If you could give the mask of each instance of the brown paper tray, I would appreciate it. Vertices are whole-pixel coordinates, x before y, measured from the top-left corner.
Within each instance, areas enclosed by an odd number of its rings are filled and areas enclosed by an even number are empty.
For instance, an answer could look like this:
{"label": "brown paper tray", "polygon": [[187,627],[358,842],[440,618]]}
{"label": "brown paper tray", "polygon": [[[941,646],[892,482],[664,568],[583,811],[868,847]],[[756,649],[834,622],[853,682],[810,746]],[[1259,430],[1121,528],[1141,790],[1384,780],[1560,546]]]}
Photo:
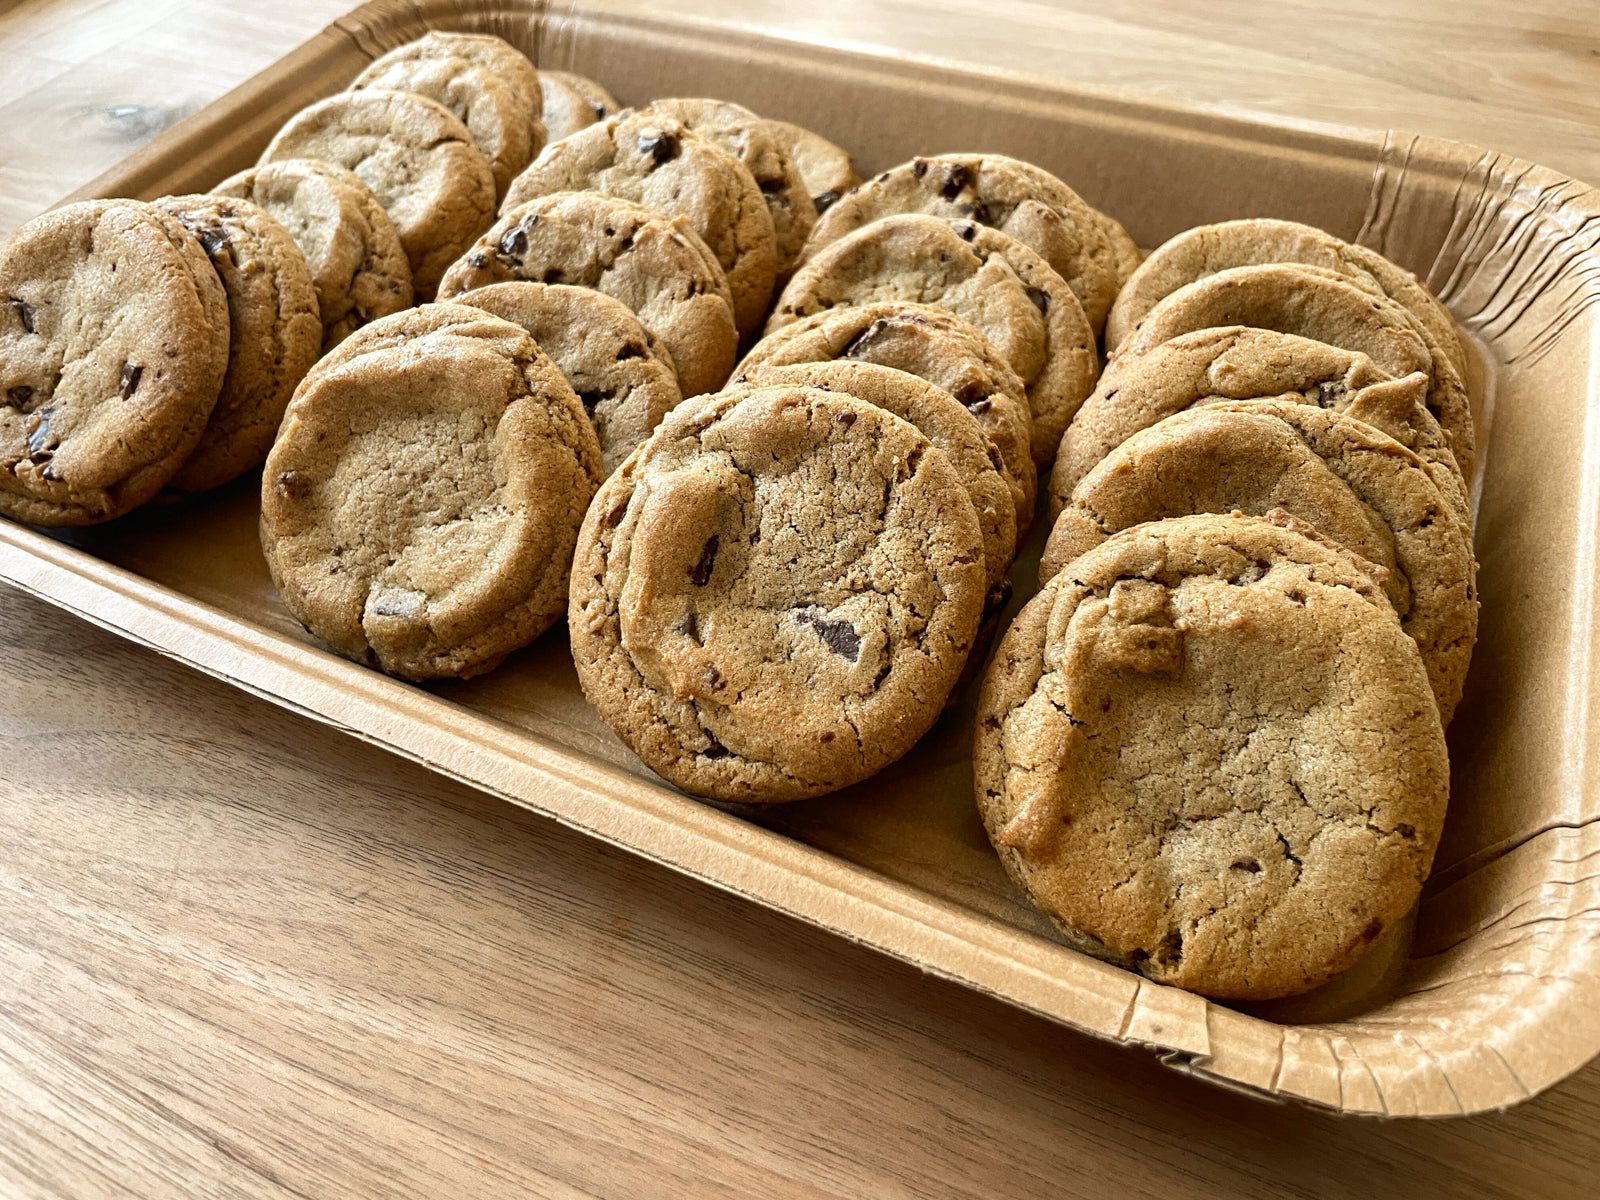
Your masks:
{"label": "brown paper tray", "polygon": [[[1479,650],[1450,737],[1454,774],[1451,810],[1434,875],[1413,918],[1352,974],[1300,1000],[1232,1008],[1150,982],[1067,949],[1006,882],[970,800],[970,694],[907,758],[873,780],[836,795],[746,817],[683,797],[645,769],[584,705],[560,627],[482,680],[418,688],[326,654],[278,604],[257,544],[255,478],[173,509],[143,511],[105,528],[54,537],[0,520],[0,579],[201,670],[649,858],[1099,1037],[1148,1045],[1177,1069],[1256,1092],[1366,1113],[1441,1116],[1507,1106],[1544,1089],[1600,1051],[1600,697],[1595,675],[1597,535],[1600,530],[1600,194],[1548,169],[1467,146],[1416,137],[1252,122],[1195,108],[784,41],[744,29],[645,13],[627,5],[378,0],[344,18],[275,66],[166,133],[78,194],[144,196],[203,189],[252,161],[281,122],[307,102],[337,90],[373,56],[432,27],[487,29],[518,43],[536,62],[592,74],[629,103],[667,94],[716,94],[818,129],[853,150],[867,172],[924,152],[981,148],[1036,160],[1121,219],[1144,246],[1198,223],[1260,214],[1299,219],[1372,246],[1416,270],[1450,304],[1479,354],[1473,385],[1483,447],[1475,486],[1482,609]],[[1043,522],[1015,577],[1027,595]]]}

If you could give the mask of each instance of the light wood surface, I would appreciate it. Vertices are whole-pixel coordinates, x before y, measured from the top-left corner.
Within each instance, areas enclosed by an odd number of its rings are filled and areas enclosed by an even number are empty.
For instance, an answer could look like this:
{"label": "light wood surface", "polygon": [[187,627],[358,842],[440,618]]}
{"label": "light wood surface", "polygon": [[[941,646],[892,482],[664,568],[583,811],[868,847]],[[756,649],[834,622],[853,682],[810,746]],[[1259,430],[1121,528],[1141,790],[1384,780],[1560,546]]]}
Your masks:
{"label": "light wood surface", "polygon": [[[1264,1103],[1177,1076],[1143,1053],[1098,1044],[609,849],[254,699],[6,589],[0,604],[0,1196],[116,1196],[1538,1196],[1591,1196],[1600,1159],[1600,1064],[1507,1114],[1453,1121],[1379,1123]],[[674,8],[729,12],[814,35],[1325,120],[1407,127],[1478,141],[1600,180],[1600,12],[1591,4],[1331,0],[1319,5],[1252,0],[959,4],[946,0],[791,5],[694,0]],[[9,228],[114,163],[151,133],[264,66],[347,7],[342,0],[267,6],[208,0],[0,0],[0,228]]]}

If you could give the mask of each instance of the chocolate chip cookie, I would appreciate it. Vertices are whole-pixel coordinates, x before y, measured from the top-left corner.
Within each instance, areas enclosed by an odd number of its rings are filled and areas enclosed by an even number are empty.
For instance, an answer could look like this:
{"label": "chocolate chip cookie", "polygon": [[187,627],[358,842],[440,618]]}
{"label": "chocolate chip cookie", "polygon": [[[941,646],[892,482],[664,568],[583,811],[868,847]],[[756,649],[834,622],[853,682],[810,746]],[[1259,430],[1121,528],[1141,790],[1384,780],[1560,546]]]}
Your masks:
{"label": "chocolate chip cookie", "polygon": [[227,366],[220,393],[197,446],[168,484],[178,491],[197,492],[221,485],[264,462],[291,394],[320,353],[322,329],[316,295],[304,257],[283,227],[264,210],[247,200],[207,195],[188,195],[159,199],[157,206],[178,219],[203,247],[226,295],[230,333]]}
{"label": "chocolate chip cookie", "polygon": [[1430,383],[1426,374],[1417,371],[1397,381],[1363,354],[1286,333],[1229,325],[1184,334],[1136,354],[1121,354],[1107,366],[1096,388],[1064,433],[1050,483],[1052,522],[1076,484],[1107,455],[1135,433],[1179,411],[1210,403],[1267,398],[1291,399],[1349,415],[1378,428],[1417,454],[1462,521],[1471,521],[1466,487],[1448,441],[1424,403]]}
{"label": "chocolate chip cookie", "polygon": [[176,218],[152,205],[130,200],[102,200],[66,205],[27,222],[13,233],[0,254],[0,514],[38,525],[87,525],[120,516],[153,496],[176,473],[198,442],[216,403],[228,362],[227,297],[201,245]]}
{"label": "chocolate chip cookie", "polygon": [[815,132],[789,122],[768,120],[769,129],[779,144],[796,164],[816,213],[820,216],[840,198],[861,182],[848,152]]}
{"label": "chocolate chip cookie", "polygon": [[547,70],[540,72],[541,98],[540,102],[542,122],[547,129],[547,144],[551,144],[595,123],[599,118],[594,107],[575,88],[555,77],[556,73]]}
{"label": "chocolate chip cookie", "polygon": [[1096,334],[1102,328],[1118,288],[1118,254],[1095,211],[1055,176],[1031,164],[999,155],[952,154],[914,159],[868,181],[832,205],[814,227],[802,257],[805,262],[831,244],[874,221],[898,213],[924,213],[947,218],[968,219],[1010,235],[1038,253],[1071,287]]}
{"label": "chocolate chip cookie", "polygon": [[727,379],[738,347],[732,301],[722,271],[708,247],[681,218],[669,218],[644,206],[597,192],[573,192],[548,196],[507,212],[445,275],[439,291],[443,300],[489,284],[517,280],[569,284],[596,289],[624,303],[669,352],[683,395],[714,391]]}
{"label": "chocolate chip cookie", "polygon": [[585,520],[572,573],[568,627],[579,678],[589,703],[649,767],[688,792],[721,800],[766,803],[822,794],[865,778],[902,755],[932,725],[964,664],[979,624],[985,590],[982,541],[973,505],[948,459],[909,423],[846,394],[801,387],[775,387],[690,399],[669,414],[653,437],[602,486]]}
{"label": "chocolate chip cookie", "polygon": [[411,265],[413,290],[419,300],[432,299],[441,274],[491,222],[496,204],[493,172],[463,123],[443,104],[412,93],[373,89],[335,95],[312,105],[289,120],[268,145],[258,165],[294,158],[318,158],[351,169],[372,191],[393,222]]}
{"label": "chocolate chip cookie", "polygon": [[772,217],[776,242],[776,270],[781,279],[791,272],[817,216],[801,172],[768,123],[750,110],[731,102],[708,99],[669,98],[656,100],[641,111],[664,113],[682,122],[687,129],[711,139],[736,156],[754,178]]}
{"label": "chocolate chip cookie", "polygon": [[928,381],[946,391],[971,412],[999,454],[1004,475],[1015,502],[1019,541],[1032,521],[1037,487],[1036,470],[1031,455],[1032,423],[1023,382],[974,326],[948,311],[928,305],[891,301],[822,311],[769,334],[753,347],[736,372],[744,375],[760,366],[843,360],[872,363],[905,371]]}
{"label": "chocolate chip cookie", "polygon": [[1412,906],[1429,871],[1445,814],[1450,763],[1421,657],[1378,587],[1346,552],[1260,518],[1201,516],[1144,525],[1114,537],[1053,578],[1021,612],[996,652],[979,701],[974,762],[977,806],[1008,873],[1076,948],[1156,980],[1218,998],[1261,999],[1305,992],[1353,965]]}
{"label": "chocolate chip cookie", "polygon": [[1468,533],[1415,455],[1376,429],[1346,415],[1291,401],[1243,401],[1197,408],[1174,415],[1128,439],[1081,480],[1053,528],[1039,569],[1042,582],[1120,530],[1149,521],[1204,512],[1261,515],[1280,508],[1385,570],[1381,582],[1407,633],[1418,644],[1444,724],[1448,724],[1462,691],[1477,633],[1476,567]]}
{"label": "chocolate chip cookie", "polygon": [[669,353],[642,325],[626,305],[594,289],[562,284],[507,282],[474,289],[455,298],[457,303],[482,309],[525,329],[560,370],[578,396],[598,435],[606,475],[610,475],[682,399]]}
{"label": "chocolate chip cookie", "polygon": [[1161,245],[1119,295],[1106,326],[1106,347],[1114,350],[1156,303],[1182,286],[1227,268],[1274,263],[1295,263],[1323,268],[1373,285],[1405,308],[1434,355],[1445,353],[1459,376],[1466,377],[1467,363],[1456,325],[1449,313],[1411,273],[1368,248],[1343,242],[1322,230],[1296,222],[1256,218],[1195,227]]}
{"label": "chocolate chip cookie", "polygon": [[974,505],[983,541],[987,591],[985,613],[999,612],[1011,595],[1009,573],[1016,547],[1016,515],[1010,486],[1003,473],[1004,463],[973,415],[944,390],[908,372],[868,363],[842,359],[829,362],[786,365],[760,364],[735,379],[724,392],[751,387],[779,386],[810,387],[847,394],[891,413],[915,426],[951,463]]}
{"label": "chocolate chip cookie", "polygon": [[889,299],[931,303],[971,321],[1026,384],[1032,420],[1032,455],[1038,467],[1050,465],[1068,421],[1093,389],[1099,366],[1095,337],[1074,294],[1038,254],[1000,231],[966,220],[950,221],[921,213],[885,217],[821,249],[800,268],[785,289],[767,325],[768,333],[819,311]]}
{"label": "chocolate chip cookie", "polygon": [[317,298],[323,328],[322,347],[325,352],[367,322],[409,308],[413,302],[410,266],[396,229],[370,189],[349,169],[315,159],[289,159],[242,171],[213,188],[212,195],[248,200],[263,209],[289,233],[305,258]]}
{"label": "chocolate chip cookie", "polygon": [[1376,365],[1397,379],[1420,370],[1431,379],[1426,405],[1444,432],[1464,474],[1470,474],[1474,453],[1473,421],[1466,386],[1446,354],[1434,355],[1405,309],[1369,284],[1307,265],[1269,264],[1228,269],[1202,278],[1168,295],[1134,326],[1116,354],[1140,352],[1182,334],[1205,328],[1242,325],[1291,333],[1366,354]]}
{"label": "chocolate chip cookie", "polygon": [[[349,90],[380,89],[419,94],[442,104],[463,122],[491,168],[498,195],[502,195],[513,177],[526,167],[543,148],[547,133],[537,114],[538,76],[528,61],[508,43],[494,37],[433,32],[379,57],[351,83]],[[517,61],[525,71],[509,66]]]}
{"label": "chocolate chip cookie", "polygon": [[505,198],[505,210],[557,191],[591,190],[639,203],[669,216],[681,216],[711,250],[727,278],[740,333],[757,329],[769,303],[775,279],[776,245],[771,215],[753,177],[737,158],[715,142],[690,132],[681,122],[669,116],[629,110],[583,129],[551,146],[514,181]]}
{"label": "chocolate chip cookie", "polygon": [[262,548],[289,613],[338,653],[411,680],[479,675],[548,628],[564,611],[567,572],[582,515],[601,476],[599,445],[575,394],[525,331],[479,310],[452,305],[430,305],[381,320],[356,333],[310,372],[292,401],[262,477]]}

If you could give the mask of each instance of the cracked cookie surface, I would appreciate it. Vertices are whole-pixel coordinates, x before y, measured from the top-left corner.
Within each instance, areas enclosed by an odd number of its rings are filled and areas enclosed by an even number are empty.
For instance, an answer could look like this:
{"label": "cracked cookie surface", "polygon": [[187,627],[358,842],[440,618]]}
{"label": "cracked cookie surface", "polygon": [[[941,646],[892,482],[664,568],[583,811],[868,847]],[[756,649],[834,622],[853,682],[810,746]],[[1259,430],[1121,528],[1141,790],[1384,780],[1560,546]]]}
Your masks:
{"label": "cracked cookie surface", "polygon": [[288,121],[267,146],[258,165],[291,158],[318,158],[351,169],[373,193],[392,221],[407,254],[417,299],[432,300],[441,274],[493,220],[496,192],[493,172],[465,126],[445,105],[413,93],[375,89],[337,94],[307,107]]}
{"label": "cracked cookie surface", "polygon": [[738,338],[727,281],[710,250],[682,218],[671,218],[636,203],[595,192],[568,192],[544,197],[510,210],[449,269],[440,285],[441,301],[489,284],[517,280],[567,284],[596,289],[624,303],[666,348],[676,370],[680,391],[686,396],[715,391],[726,380],[734,364]]}
{"label": "cracked cookie surface", "polygon": [[20,521],[49,525],[85,525],[117,517],[151,498],[175,474],[197,443],[214,408],[228,363],[229,329],[226,294],[199,241],[173,216],[151,205],[127,199],[69,204],[25,223],[0,250],[0,512]]}
{"label": "cracked cookie surface", "polygon": [[982,539],[971,501],[947,458],[907,422],[851,396],[802,387],[770,387],[688,400],[669,415],[650,440],[602,486],[586,516],[572,573],[568,627],[580,682],[591,705],[648,766],[684,790],[721,800],[766,803],[823,794],[867,777],[904,753],[933,724],[964,665],[980,620],[985,590]]}
{"label": "cracked cookie surface", "polygon": [[1444,724],[1448,725],[1462,691],[1477,633],[1476,567],[1468,533],[1417,457],[1383,433],[1349,416],[1294,402],[1261,400],[1212,405],[1179,413],[1129,438],[1081,480],[1052,529],[1040,566],[1041,583],[1117,532],[1145,522],[1192,514],[1239,512],[1259,516],[1280,508],[1384,570],[1383,589],[1421,652]]}
{"label": "cracked cookie surface", "polygon": [[660,112],[625,110],[554,143],[509,186],[503,206],[504,211],[551,193],[590,190],[636,202],[671,217],[682,217],[709,248],[726,276],[738,327],[742,333],[758,328],[771,298],[776,272],[776,243],[772,218],[756,181],[736,157],[713,140],[695,134],[674,117]]}
{"label": "cracked cookie surface", "polygon": [[1116,536],[1052,579],[1020,614],[995,654],[980,698],[974,754],[976,799],[987,829],[1011,877],[1077,948],[1166,983],[1219,998],[1262,999],[1306,992],[1352,965],[1411,907],[1430,868],[1446,809],[1450,765],[1421,658],[1376,584],[1345,552],[1259,518],[1202,515],[1142,526]]}
{"label": "cracked cookie surface", "polygon": [[374,323],[348,339],[311,371],[292,401],[262,477],[261,539],[274,582],[291,614],[338,653],[410,680],[473,676],[489,669],[552,625],[564,611],[567,573],[580,522],[601,473],[599,445],[581,405],[561,374],[523,329],[474,308],[445,304],[423,306]]}
{"label": "cracked cookie surface", "polygon": [[829,309],[892,300],[931,304],[953,311],[978,329],[1025,383],[1031,415],[1033,460],[1040,468],[1051,464],[1067,424],[1094,386],[1100,367],[1094,335],[1074,294],[1045,260],[1022,243],[997,230],[972,222],[913,213],[885,217],[825,247],[803,264],[785,288],[766,326],[768,335],[795,321]]}

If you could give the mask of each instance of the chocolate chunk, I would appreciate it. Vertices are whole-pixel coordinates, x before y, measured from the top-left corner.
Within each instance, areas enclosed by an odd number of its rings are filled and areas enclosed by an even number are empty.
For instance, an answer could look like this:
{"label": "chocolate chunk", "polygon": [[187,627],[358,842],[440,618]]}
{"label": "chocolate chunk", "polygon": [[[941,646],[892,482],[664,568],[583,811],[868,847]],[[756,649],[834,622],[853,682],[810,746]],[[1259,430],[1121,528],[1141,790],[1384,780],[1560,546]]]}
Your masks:
{"label": "chocolate chunk", "polygon": [[947,200],[953,200],[971,183],[972,173],[968,167],[959,164],[952,167],[941,189],[940,195]]}
{"label": "chocolate chunk", "polygon": [[[474,269],[482,270],[488,266],[488,260],[486,256],[481,253],[473,253],[468,257],[468,261]],[[398,290],[397,286],[394,290]]]}
{"label": "chocolate chunk", "polygon": [[970,222],[960,222],[953,225],[954,229],[962,239],[970,242],[974,240],[977,230],[977,226]]}
{"label": "chocolate chunk", "polygon": [[35,456],[44,452],[51,441],[51,431],[49,421],[51,409],[44,409],[34,415],[33,426],[28,435],[27,445],[30,456]]}
{"label": "chocolate chunk", "polygon": [[859,333],[846,344],[840,353],[841,357],[854,358],[865,348],[872,339],[885,331],[888,327],[887,319],[879,318],[871,323],[868,327]]}
{"label": "chocolate chunk", "polygon": [[726,681],[715,667],[708,667],[704,676],[706,684],[714,691],[726,688]]}
{"label": "chocolate chunk", "polygon": [[719,543],[719,535],[713,534],[705,544],[700,558],[690,572],[690,580],[696,587],[703,587],[707,585],[712,575]]}
{"label": "chocolate chunk", "polygon": [[1319,406],[1325,409],[1333,409],[1348,393],[1348,388],[1343,382],[1326,382],[1318,385],[1316,400]]}
{"label": "chocolate chunk", "polygon": [[8,305],[17,313],[25,332],[31,334],[35,332],[35,328],[33,320],[34,309],[23,300],[16,298],[9,298]]}
{"label": "chocolate chunk", "polygon": [[1044,290],[1037,287],[1028,287],[1026,291],[1029,299],[1042,314],[1048,314],[1050,305],[1050,297]]}
{"label": "chocolate chunk", "polygon": [[1239,860],[1234,862],[1230,865],[1230,869],[1240,871],[1251,874],[1259,874],[1262,869],[1261,865],[1258,861],[1252,860]]}
{"label": "chocolate chunk", "polygon": [[797,611],[796,619],[800,624],[811,626],[826,646],[835,653],[852,661],[859,661],[861,641],[853,626],[847,621],[829,620],[818,608]]}
{"label": "chocolate chunk", "polygon": [[637,141],[638,149],[651,157],[653,169],[661,166],[677,157],[681,149],[679,138],[670,133],[663,132],[652,134],[641,134]]}
{"label": "chocolate chunk", "polygon": [[838,190],[829,190],[813,198],[814,208],[819,215],[825,212],[842,196]]}
{"label": "chocolate chunk", "polygon": [[502,236],[499,243],[502,254],[520,258],[528,250],[528,238],[526,229],[519,225],[507,230]]}
{"label": "chocolate chunk", "polygon": [[129,399],[139,385],[143,370],[142,366],[126,362],[120,377],[119,394],[123,400]]}
{"label": "chocolate chunk", "polygon": [[924,159],[916,159],[913,164],[913,174],[915,178],[920,179],[924,177],[928,169],[928,161]]}
{"label": "chocolate chunk", "polygon": [[8,398],[9,406],[20,408],[31,400],[34,389],[28,385],[17,385],[8,389]]}
{"label": "chocolate chunk", "polygon": [[1005,471],[1004,462],[1003,458],[997,448],[991,442],[988,447],[988,455],[992,465],[998,473],[1004,475]]}
{"label": "chocolate chunk", "polygon": [[852,412],[846,411],[838,414],[835,419],[838,423],[847,428],[854,424],[858,416]]}
{"label": "chocolate chunk", "polygon": [[218,253],[229,245],[229,236],[225,228],[218,226],[211,226],[196,231],[196,235],[208,257],[216,257]]}

